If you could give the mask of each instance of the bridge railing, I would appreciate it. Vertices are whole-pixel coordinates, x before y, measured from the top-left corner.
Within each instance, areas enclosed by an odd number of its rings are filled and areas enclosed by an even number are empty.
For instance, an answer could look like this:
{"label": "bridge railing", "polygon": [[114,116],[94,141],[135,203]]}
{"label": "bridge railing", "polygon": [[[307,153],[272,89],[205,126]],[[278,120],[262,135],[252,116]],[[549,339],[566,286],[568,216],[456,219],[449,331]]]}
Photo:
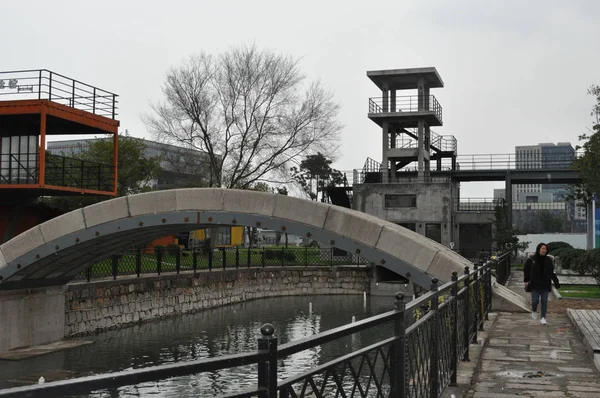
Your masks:
{"label": "bridge railing", "polygon": [[[180,363],[168,364],[10,389],[0,390],[0,397],[39,397],[72,395],[183,376],[255,364],[254,377],[255,385],[245,390],[227,392],[229,397],[311,397],[342,396],[411,398],[422,397],[438,397],[447,386],[456,385],[458,363],[470,359],[469,345],[476,342],[478,331],[482,331],[492,305],[492,271],[498,269],[500,258],[470,270],[467,266],[461,276],[454,272],[451,281],[440,286],[434,278],[429,292],[406,304],[403,294],[397,293],[394,310],[279,346],[276,331],[271,324],[262,325],[256,351]],[[283,358],[340,339],[352,339],[360,331],[370,331],[380,327],[388,335],[380,341],[362,347],[354,346],[346,353],[307,372],[279,380],[278,365]]]}
{"label": "bridge railing", "polygon": [[196,271],[219,269],[234,269],[256,267],[314,266],[365,265],[371,264],[368,260],[355,253],[350,253],[334,247],[327,248],[309,247],[268,247],[246,248],[240,247],[228,248],[183,250],[178,246],[170,247],[158,246],[153,249],[138,248],[115,255],[93,265],[78,275],[76,279],[90,281],[94,279],[110,277],[115,278],[126,275],[135,276],[158,274],[172,272]]}
{"label": "bridge railing", "polygon": [[572,168],[572,162],[577,158],[583,156],[584,151],[578,151],[571,154],[544,154],[536,156],[525,156],[521,154],[486,154],[458,155],[456,159],[457,167],[460,171],[471,170],[542,170],[546,169],[551,170],[563,169],[568,170]]}
{"label": "bridge railing", "polygon": [[501,205],[505,201],[504,199],[488,198],[461,198],[457,201],[455,201],[454,208],[458,211],[494,211],[497,206]]}

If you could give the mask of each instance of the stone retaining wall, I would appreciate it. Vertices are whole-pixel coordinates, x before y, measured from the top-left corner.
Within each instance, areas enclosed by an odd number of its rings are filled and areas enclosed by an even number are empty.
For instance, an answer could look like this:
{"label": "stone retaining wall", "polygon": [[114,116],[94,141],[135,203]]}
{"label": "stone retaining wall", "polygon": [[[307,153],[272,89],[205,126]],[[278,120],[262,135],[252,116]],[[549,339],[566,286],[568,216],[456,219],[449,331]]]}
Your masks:
{"label": "stone retaining wall", "polygon": [[70,284],[65,293],[65,336],[83,335],[102,330],[173,315],[191,312],[256,298],[292,295],[339,294],[361,294],[370,291],[371,273],[370,268],[342,267],[313,267],[309,268],[295,267],[272,269],[245,269],[207,272],[174,274]]}

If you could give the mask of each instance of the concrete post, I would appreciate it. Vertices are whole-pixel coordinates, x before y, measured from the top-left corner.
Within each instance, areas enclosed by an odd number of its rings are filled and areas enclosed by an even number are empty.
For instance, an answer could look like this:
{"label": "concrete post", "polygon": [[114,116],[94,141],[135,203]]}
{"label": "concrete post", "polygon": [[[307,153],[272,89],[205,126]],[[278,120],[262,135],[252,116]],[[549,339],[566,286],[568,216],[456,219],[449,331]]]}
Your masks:
{"label": "concrete post", "polygon": [[396,106],[396,90],[391,90],[390,93],[390,112],[397,112],[398,110]]}
{"label": "concrete post", "polygon": [[[420,77],[417,81],[418,99],[418,111],[424,111],[425,109],[425,82],[424,78]],[[410,110],[413,111],[415,110]]]}
{"label": "concrete post", "polygon": [[430,174],[430,153],[431,135],[430,126],[426,123],[424,123],[424,144],[423,148],[424,166],[424,180],[429,180]]}
{"label": "concrete post", "polygon": [[4,291],[0,292],[0,352],[8,351],[15,348],[49,343],[61,340],[65,335],[65,293],[66,287],[62,286],[44,288]]}
{"label": "concrete post", "polygon": [[424,149],[425,128],[425,124],[424,120],[419,120],[418,123],[418,177],[420,181],[424,178],[424,162],[425,160],[423,147]]}
{"label": "concrete post", "polygon": [[382,90],[382,104],[383,112],[388,112],[389,110],[389,89],[387,84],[384,84]]}
{"label": "concrete post", "polygon": [[390,129],[389,128],[389,121],[382,121],[382,133],[383,137],[382,142],[382,171],[381,169],[382,177],[382,183],[388,183],[388,176],[389,162],[387,157],[388,149],[390,148],[389,133]]}

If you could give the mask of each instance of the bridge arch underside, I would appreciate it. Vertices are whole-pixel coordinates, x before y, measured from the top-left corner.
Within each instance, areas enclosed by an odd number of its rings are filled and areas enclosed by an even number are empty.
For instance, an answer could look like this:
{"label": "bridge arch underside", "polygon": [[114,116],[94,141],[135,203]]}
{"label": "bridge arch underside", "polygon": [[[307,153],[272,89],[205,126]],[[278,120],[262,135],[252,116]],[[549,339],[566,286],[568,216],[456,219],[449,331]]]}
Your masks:
{"label": "bridge arch underside", "polygon": [[[448,282],[452,271],[462,271],[470,262],[447,248],[404,228],[362,213],[334,206],[284,196],[243,191],[243,195],[248,196],[263,209],[276,201],[286,202],[284,207],[295,208],[296,220],[277,216],[230,210],[176,210],[135,214],[136,197],[143,197],[145,203],[157,203],[156,207],[164,207],[165,192],[136,195],[125,198],[118,198],[69,213],[40,225],[14,238],[0,247],[0,290],[22,289],[66,284],[90,266],[113,255],[140,244],[145,244],[161,236],[208,227],[223,226],[259,226],[267,229],[278,230],[332,244],[351,253],[358,253],[376,265],[384,268],[425,288],[429,288],[433,277]],[[127,210],[122,217],[88,226],[94,218],[109,218],[106,213],[117,205],[126,206]],[[241,196],[240,191],[224,190],[193,189],[189,190],[172,190],[170,196],[177,195],[174,191],[205,191],[179,193],[184,195],[205,196],[209,190],[211,195],[234,193]],[[302,212],[309,212],[303,217],[317,226],[304,223]],[[227,203],[226,198],[221,198],[221,203]],[[348,230],[346,234],[336,230]]]}

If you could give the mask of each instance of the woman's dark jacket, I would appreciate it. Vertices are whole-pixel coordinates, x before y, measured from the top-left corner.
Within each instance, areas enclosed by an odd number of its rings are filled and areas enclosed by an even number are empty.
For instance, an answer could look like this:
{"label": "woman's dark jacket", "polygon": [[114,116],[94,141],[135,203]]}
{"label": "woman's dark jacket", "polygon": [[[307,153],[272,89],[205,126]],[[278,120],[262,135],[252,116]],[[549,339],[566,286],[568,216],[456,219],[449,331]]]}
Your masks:
{"label": "woman's dark jacket", "polygon": [[554,272],[554,267],[552,259],[547,256],[539,256],[535,255],[527,259],[524,266],[524,282],[531,282],[532,289],[539,290],[544,290],[551,291],[551,283],[553,280],[555,287],[560,288],[559,280]]}

